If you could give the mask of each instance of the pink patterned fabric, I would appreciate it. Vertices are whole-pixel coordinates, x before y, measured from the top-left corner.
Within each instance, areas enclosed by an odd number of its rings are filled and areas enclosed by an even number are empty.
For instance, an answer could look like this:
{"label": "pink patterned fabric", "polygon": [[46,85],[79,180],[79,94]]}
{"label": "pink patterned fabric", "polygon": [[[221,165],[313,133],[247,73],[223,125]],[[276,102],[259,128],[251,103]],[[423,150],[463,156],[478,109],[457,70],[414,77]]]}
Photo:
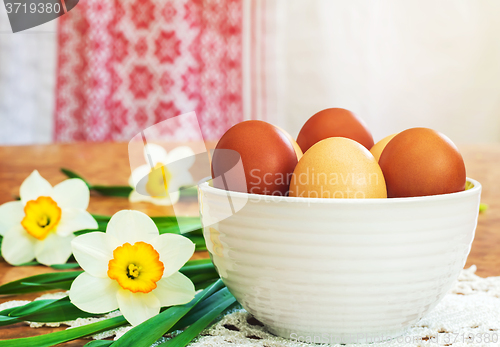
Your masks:
{"label": "pink patterned fabric", "polygon": [[[58,35],[59,43],[56,99],[55,136],[56,141],[93,141],[128,140],[143,129],[160,121],[195,110],[205,139],[217,139],[231,126],[243,119],[242,92],[242,0],[86,0],[80,2],[73,10],[60,18]],[[177,127],[165,129],[165,140],[188,140],[192,125],[177,122]]]}

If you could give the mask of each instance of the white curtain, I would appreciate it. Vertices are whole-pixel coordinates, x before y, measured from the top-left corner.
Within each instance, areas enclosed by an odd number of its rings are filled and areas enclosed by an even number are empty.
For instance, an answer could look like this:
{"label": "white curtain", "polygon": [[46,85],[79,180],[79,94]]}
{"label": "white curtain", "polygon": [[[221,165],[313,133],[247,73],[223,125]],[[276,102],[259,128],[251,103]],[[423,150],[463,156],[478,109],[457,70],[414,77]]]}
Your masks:
{"label": "white curtain", "polygon": [[257,83],[256,89],[267,91],[257,94],[259,109],[247,107],[246,112],[266,113],[264,118],[277,123],[296,136],[303,123],[315,112],[328,107],[343,107],[355,112],[367,122],[376,140],[407,128],[421,126],[433,128],[444,133],[457,143],[500,141],[500,1],[496,0],[380,0],[248,0],[251,4],[255,1],[266,8],[262,15],[267,24],[264,29],[258,24],[250,29],[267,35],[255,35],[265,47],[265,62],[258,65],[268,78]]}
{"label": "white curtain", "polygon": [[5,7],[2,2],[0,6],[0,144],[19,144],[46,143],[52,141],[53,128],[54,102],[56,55],[56,21],[52,21],[31,29],[13,34],[10,26]]}

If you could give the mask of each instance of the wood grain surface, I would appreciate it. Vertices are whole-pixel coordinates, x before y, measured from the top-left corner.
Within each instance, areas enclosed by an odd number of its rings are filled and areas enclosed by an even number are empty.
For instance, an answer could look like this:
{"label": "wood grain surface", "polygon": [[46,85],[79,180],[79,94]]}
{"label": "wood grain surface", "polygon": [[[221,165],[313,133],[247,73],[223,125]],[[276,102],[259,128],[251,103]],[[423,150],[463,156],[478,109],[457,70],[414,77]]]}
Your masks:
{"label": "wood grain surface", "polygon": [[[80,174],[93,184],[114,185],[126,185],[130,174],[128,147],[126,143],[74,143],[31,146],[22,146],[0,147],[0,204],[13,200],[19,193],[20,184],[36,168],[53,186],[66,178],[60,171],[61,166],[70,169]],[[482,202],[489,204],[489,209],[480,215],[473,245],[465,267],[475,264],[478,268],[477,274],[484,277],[493,276],[500,276],[500,144],[490,144],[486,145],[467,145],[459,146],[467,167],[467,176],[479,181],[483,185]],[[157,206],[147,203],[129,203],[126,198],[104,197],[92,194],[90,201],[89,211],[96,214],[111,215],[120,210],[131,209],[142,211],[151,216],[173,215],[173,208]],[[0,284],[32,275],[57,271],[43,266],[12,267],[0,259]],[[0,340],[38,335],[61,330],[66,328],[47,328],[31,329],[24,322],[0,328]],[[196,199],[188,198],[179,203],[185,214],[196,215],[198,210]],[[40,295],[36,294],[16,296],[0,296],[0,303],[12,300],[31,300]],[[64,346],[82,346],[90,340],[81,339],[64,344]],[[208,258],[207,252],[198,252],[193,258]],[[170,144],[171,149],[179,144]]]}

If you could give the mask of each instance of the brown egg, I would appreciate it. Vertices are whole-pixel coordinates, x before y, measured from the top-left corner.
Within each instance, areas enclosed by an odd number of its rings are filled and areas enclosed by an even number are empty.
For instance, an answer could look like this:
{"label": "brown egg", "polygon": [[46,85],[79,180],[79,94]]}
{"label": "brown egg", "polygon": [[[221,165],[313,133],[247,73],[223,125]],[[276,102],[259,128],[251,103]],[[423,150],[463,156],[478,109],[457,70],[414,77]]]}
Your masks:
{"label": "brown egg", "polygon": [[321,141],[312,146],[303,156],[295,168],[290,185],[290,196],[298,197],[321,198],[386,198],[387,194],[385,182],[382,172],[376,160],[368,150],[356,141],[341,137],[333,137]]}
{"label": "brown egg", "polygon": [[387,144],[380,157],[379,164],[383,172],[387,184],[388,197],[410,197],[443,194],[461,191],[465,190],[466,172],[463,159],[457,148],[449,138],[434,130],[426,128],[412,128],[399,133]]}
{"label": "brown egg", "polygon": [[[268,123],[256,119],[239,123],[228,130],[218,142],[212,158],[212,174],[214,187],[236,191],[268,195],[283,195],[287,193],[291,176],[298,161],[294,148],[283,131]],[[241,157],[242,167],[234,166]]]}
{"label": "brown egg", "polygon": [[300,147],[290,134],[286,131],[280,127],[276,126],[279,129],[283,132],[292,144],[293,147],[297,156],[297,160],[300,160],[303,155],[303,153]]}
{"label": "brown egg", "polygon": [[351,139],[358,142],[369,149],[373,146],[374,142],[371,134],[362,120],[346,109],[338,108],[330,108],[321,111],[312,116],[302,127],[297,138],[297,142],[304,154],[313,144],[330,137],[343,137]]}
{"label": "brown egg", "polygon": [[385,148],[387,144],[393,138],[397,135],[397,133],[388,136],[384,138],[375,144],[370,150],[370,151],[377,161],[379,160],[381,154]]}

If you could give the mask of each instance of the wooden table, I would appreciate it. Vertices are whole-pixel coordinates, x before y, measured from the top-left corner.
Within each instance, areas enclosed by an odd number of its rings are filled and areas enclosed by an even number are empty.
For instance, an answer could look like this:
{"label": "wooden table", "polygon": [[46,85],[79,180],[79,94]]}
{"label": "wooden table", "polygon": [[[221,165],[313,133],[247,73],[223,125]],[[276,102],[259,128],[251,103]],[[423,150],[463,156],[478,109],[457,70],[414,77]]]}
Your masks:
{"label": "wooden table", "polygon": [[[130,172],[126,143],[77,143],[33,146],[0,147],[0,204],[13,200],[13,197],[19,194],[19,187],[23,180],[35,169],[53,185],[65,179],[64,175],[58,170],[62,167],[68,168],[77,172],[94,184],[117,185],[126,185]],[[460,146],[467,168],[467,175],[481,182],[483,186],[482,202],[489,204],[487,212],[480,215],[475,238],[466,266],[474,264],[478,267],[477,274],[484,277],[500,275],[500,144],[493,145],[468,145]],[[111,215],[122,209],[133,209],[142,211],[151,216],[173,214],[173,208],[155,206],[148,203],[129,203],[127,199],[92,195],[90,202],[89,211],[96,214]],[[13,267],[0,260],[0,284],[32,275],[56,271],[43,266]],[[31,329],[22,323],[0,328],[0,339],[6,339],[38,335],[64,329],[65,328],[47,328]],[[12,297],[0,297],[0,303],[11,300],[31,300],[40,295],[39,293]],[[185,210],[196,213],[197,209],[195,200],[181,202]],[[75,340],[64,345],[66,346],[83,346],[89,340]],[[194,258],[203,258],[209,255],[205,252],[196,253]]]}

